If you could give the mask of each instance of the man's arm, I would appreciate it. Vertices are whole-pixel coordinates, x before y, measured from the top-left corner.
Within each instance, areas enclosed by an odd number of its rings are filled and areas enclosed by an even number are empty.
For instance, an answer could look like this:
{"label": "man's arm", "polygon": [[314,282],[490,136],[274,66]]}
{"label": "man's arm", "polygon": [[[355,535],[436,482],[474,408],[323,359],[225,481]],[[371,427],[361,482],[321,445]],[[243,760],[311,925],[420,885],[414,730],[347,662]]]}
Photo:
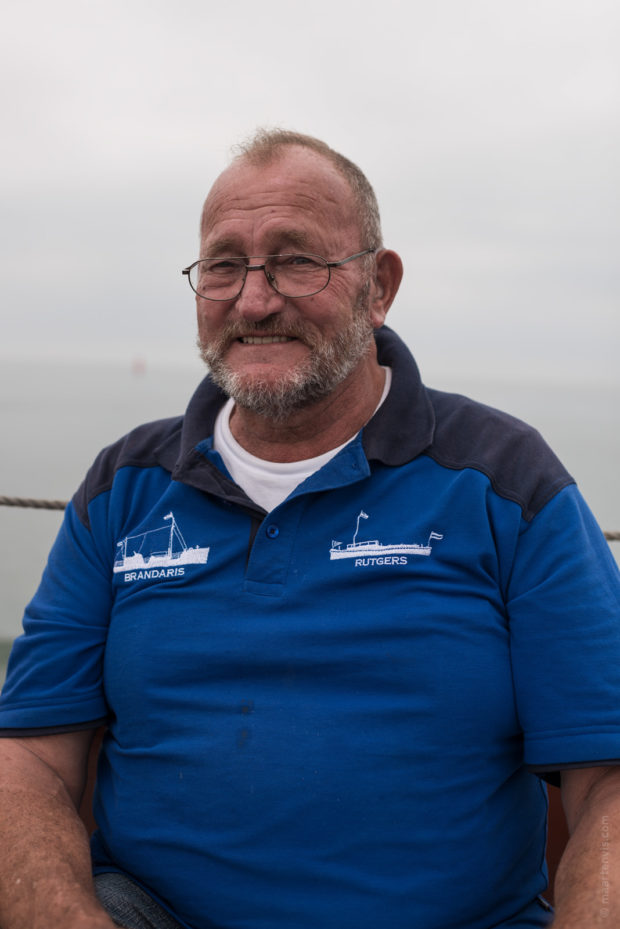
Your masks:
{"label": "man's arm", "polygon": [[95,730],[41,737],[0,739],[0,847],[2,851],[0,867],[0,926],[5,929],[110,929],[115,925],[97,901],[94,894],[88,837],[77,811],[84,787],[88,754]]}
{"label": "man's arm", "polygon": [[570,834],[570,838],[558,869],[555,883],[556,917],[553,924],[554,929],[579,929],[601,927],[608,929],[620,926],[620,767],[596,767],[587,769],[564,770],[561,774],[562,798]]}

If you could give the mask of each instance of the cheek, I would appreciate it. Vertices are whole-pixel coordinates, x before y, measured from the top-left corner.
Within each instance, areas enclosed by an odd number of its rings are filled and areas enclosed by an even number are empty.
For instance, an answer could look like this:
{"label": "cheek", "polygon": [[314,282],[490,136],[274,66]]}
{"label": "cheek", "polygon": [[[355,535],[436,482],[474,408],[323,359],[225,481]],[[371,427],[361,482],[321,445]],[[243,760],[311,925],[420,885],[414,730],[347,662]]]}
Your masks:
{"label": "cheek", "polygon": [[220,329],[225,319],[225,315],[221,310],[217,304],[209,305],[203,300],[197,301],[197,320],[199,333],[212,333]]}
{"label": "cheek", "polygon": [[340,292],[332,292],[321,308],[321,314],[314,317],[317,328],[326,334],[336,332],[349,325],[357,313],[355,306],[355,296],[341,288]]}
{"label": "cheek", "polygon": [[299,301],[298,307],[301,313],[321,326],[329,327],[338,321],[349,318],[353,315],[357,297],[357,290],[347,281],[342,281],[333,276],[327,288],[313,298],[308,298],[309,305],[304,308],[303,301]]}

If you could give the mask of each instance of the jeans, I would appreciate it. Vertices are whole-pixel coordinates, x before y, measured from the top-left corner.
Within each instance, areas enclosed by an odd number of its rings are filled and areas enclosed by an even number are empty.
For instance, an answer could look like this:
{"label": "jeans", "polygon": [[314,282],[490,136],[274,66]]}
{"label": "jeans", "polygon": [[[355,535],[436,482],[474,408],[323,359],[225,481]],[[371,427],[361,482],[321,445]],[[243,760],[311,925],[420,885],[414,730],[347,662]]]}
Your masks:
{"label": "jeans", "polygon": [[116,924],[127,929],[185,929],[172,916],[138,885],[125,875],[120,873],[108,872],[94,876],[96,893],[99,901]]}

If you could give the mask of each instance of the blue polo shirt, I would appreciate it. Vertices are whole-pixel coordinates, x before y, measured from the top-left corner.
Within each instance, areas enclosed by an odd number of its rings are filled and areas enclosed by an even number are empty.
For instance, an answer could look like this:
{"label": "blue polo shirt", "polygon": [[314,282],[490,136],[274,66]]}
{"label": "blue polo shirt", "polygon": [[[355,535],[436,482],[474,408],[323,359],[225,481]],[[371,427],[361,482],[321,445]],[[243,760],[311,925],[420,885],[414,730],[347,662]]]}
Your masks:
{"label": "blue polo shirt", "polygon": [[620,613],[618,569],[574,482],[535,431],[511,417],[464,398],[426,389],[404,344],[385,327],[377,336],[380,362],[393,368],[392,390],[382,407],[360,434],[268,515],[231,481],[212,445],[213,424],[224,397],[207,378],[197,390],[184,417],[144,425],[101,453],[71,504],[12,654],[0,706],[2,733],[72,730],[107,722],[99,769],[93,854],[95,869],[130,873],[189,929],[378,929],[475,929],[526,925],[517,917],[547,885],[544,864],[546,793],[541,772],[620,759]]}

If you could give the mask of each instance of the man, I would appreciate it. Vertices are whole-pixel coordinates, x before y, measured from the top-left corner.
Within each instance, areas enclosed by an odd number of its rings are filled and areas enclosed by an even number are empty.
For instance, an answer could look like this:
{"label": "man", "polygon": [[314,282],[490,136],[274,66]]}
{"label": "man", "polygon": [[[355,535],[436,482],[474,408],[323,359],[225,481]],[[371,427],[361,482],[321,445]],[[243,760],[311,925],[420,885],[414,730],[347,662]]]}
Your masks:
{"label": "man", "polygon": [[[211,370],[182,418],[142,426],[100,455],[71,505],[13,654],[0,710],[0,842],[0,924],[5,929],[108,929],[112,926],[281,929],[480,929],[548,926],[553,917],[543,900],[546,791],[541,776],[560,776],[571,837],[558,875],[556,929],[620,925],[616,830],[620,809],[620,647],[617,568],[573,481],[535,433],[511,418],[465,399],[424,389],[408,349],[383,324],[402,277],[401,260],[382,244],[373,190],[355,166],[315,139],[279,131],[259,134],[216,181],[203,208],[200,260],[184,271],[196,293],[200,349]],[[76,813],[92,731],[107,724],[99,768],[92,855],[98,891],[95,897],[87,838]],[[602,887],[602,829],[607,837]]]}

